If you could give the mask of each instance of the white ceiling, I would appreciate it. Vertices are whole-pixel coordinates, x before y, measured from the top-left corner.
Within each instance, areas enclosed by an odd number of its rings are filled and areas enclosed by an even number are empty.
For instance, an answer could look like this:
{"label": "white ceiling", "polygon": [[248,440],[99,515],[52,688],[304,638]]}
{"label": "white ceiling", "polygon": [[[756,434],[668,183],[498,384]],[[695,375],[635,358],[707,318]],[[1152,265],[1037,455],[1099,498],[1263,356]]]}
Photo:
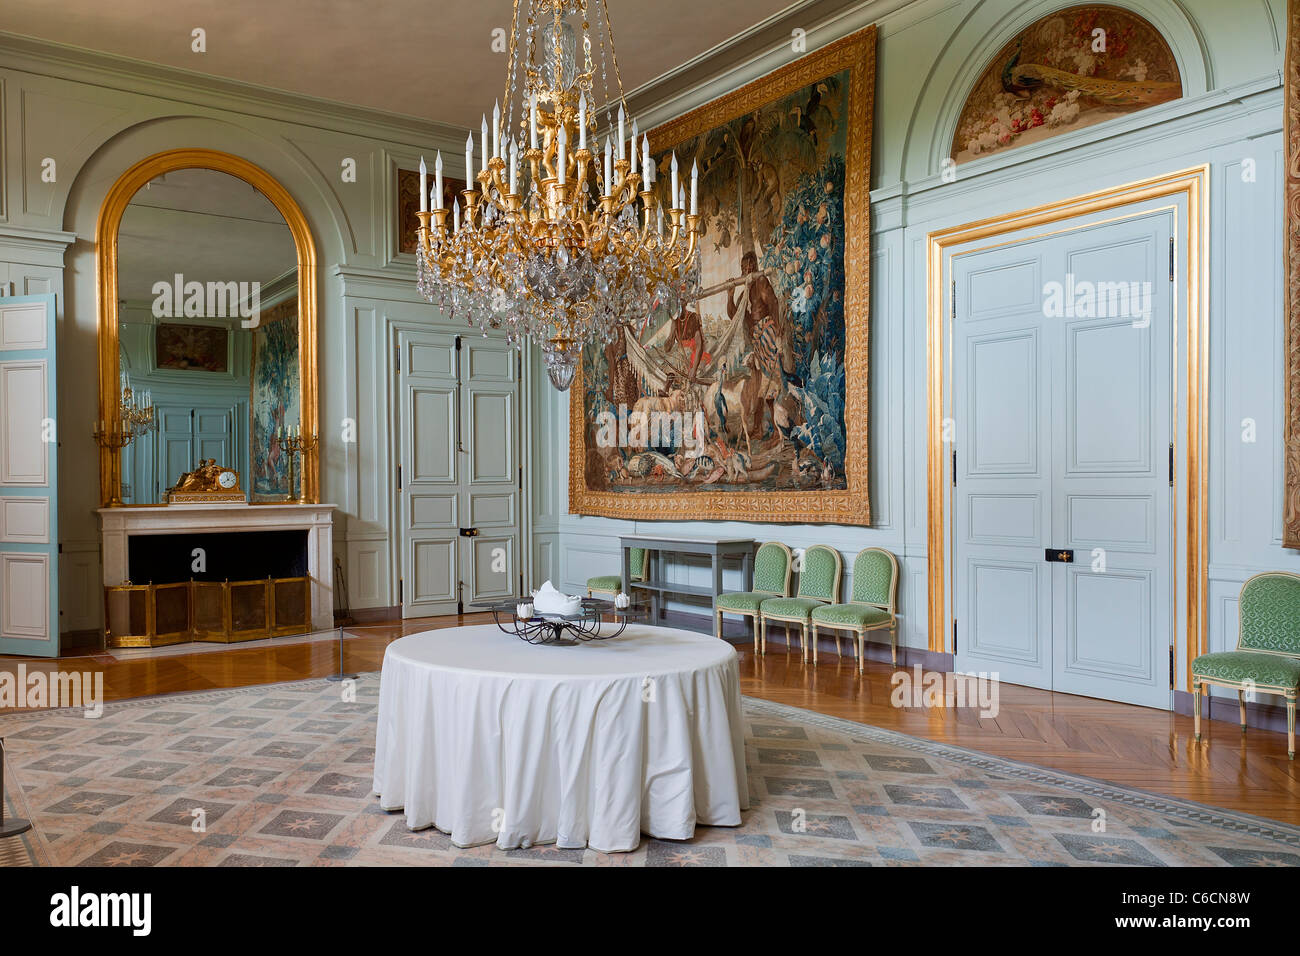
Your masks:
{"label": "white ceiling", "polygon": [[[167,0],[4,0],[0,30],[345,103],[475,128],[504,88],[506,54],[492,52],[493,28],[510,29],[511,0]],[[791,0],[608,0],[624,87],[628,92],[797,3]],[[197,27],[206,31],[206,53],[191,52],[191,33]],[[608,79],[611,90],[616,88],[611,64]]]}
{"label": "white ceiling", "polygon": [[242,180],[213,170],[192,169],[171,172],[138,191],[126,209],[119,231],[119,299],[131,302],[153,301],[153,284],[162,280],[171,283],[178,272],[188,281],[257,282],[263,285],[293,269],[296,263],[296,250],[289,228],[271,202]]}

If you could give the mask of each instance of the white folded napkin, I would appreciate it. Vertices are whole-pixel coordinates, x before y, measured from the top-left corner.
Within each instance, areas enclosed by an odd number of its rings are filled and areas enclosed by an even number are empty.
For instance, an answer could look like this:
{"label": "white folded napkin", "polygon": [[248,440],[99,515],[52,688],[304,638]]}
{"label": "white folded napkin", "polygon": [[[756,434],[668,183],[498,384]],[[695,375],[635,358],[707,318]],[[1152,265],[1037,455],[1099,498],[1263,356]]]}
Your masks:
{"label": "white folded napkin", "polygon": [[582,601],[580,597],[568,595],[558,591],[548,579],[540,588],[533,592],[534,611],[538,614],[576,615],[582,612]]}

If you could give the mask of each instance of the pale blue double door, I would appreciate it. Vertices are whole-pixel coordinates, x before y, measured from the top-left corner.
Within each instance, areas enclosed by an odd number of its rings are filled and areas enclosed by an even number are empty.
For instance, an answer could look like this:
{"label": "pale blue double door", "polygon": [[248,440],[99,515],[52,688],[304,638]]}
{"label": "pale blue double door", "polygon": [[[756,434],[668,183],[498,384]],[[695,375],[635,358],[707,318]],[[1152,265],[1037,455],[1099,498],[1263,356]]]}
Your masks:
{"label": "pale blue double door", "polygon": [[950,270],[953,305],[950,332],[950,503],[956,658],[959,671],[998,671],[1002,681],[1149,706],[1168,708],[1173,607],[1174,313],[1176,297],[1171,252],[1175,218],[1169,209],[954,256]]}

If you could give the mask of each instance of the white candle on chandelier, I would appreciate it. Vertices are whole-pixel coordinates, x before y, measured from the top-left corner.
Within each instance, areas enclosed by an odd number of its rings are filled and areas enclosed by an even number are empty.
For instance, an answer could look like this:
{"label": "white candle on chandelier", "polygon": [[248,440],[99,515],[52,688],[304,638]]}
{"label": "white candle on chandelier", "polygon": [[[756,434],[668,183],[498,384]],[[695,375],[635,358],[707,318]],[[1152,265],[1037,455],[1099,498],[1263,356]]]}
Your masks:
{"label": "white candle on chandelier", "polygon": [[428,184],[427,169],[425,161],[422,155],[419,166],[420,184],[420,212],[428,212]]}
{"label": "white candle on chandelier", "polygon": [[509,154],[509,191],[512,195],[517,193],[517,175],[518,171],[517,160],[517,144],[513,137],[510,141]]}
{"label": "white candle on chandelier", "polygon": [[586,115],[587,117],[585,92],[580,94],[578,109],[579,149],[584,151],[587,147],[587,130]]}
{"label": "white candle on chandelier", "polygon": [[435,161],[435,179],[433,205],[434,209],[443,209],[443,163],[440,150],[438,151]]}
{"label": "white candle on chandelier", "polygon": [[638,134],[636,118],[633,118],[631,126],[631,157],[630,174],[634,175],[637,173],[638,161],[637,138]]}
{"label": "white candle on chandelier", "polygon": [[488,168],[489,154],[488,149],[489,145],[488,136],[488,128],[485,114],[482,119],[480,143],[481,151],[481,170],[485,172]]}
{"label": "white candle on chandelier", "polygon": [[679,188],[679,170],[677,158],[674,151],[672,155],[670,170],[671,168],[671,185],[670,202],[676,202]]}
{"label": "white candle on chandelier", "polygon": [[663,235],[663,207],[661,205],[657,207],[657,233],[661,238]]}
{"label": "white candle on chandelier", "polygon": [[642,137],[642,161],[643,173],[647,186],[653,184],[654,180],[655,168],[654,164],[652,163],[647,134]]}
{"label": "white candle on chandelier", "polygon": [[679,189],[675,208],[685,210],[686,206],[685,187],[681,186]]}
{"label": "white candle on chandelier", "polygon": [[538,95],[535,91],[531,96],[530,101],[530,149],[538,149],[538,127],[537,123],[538,113]]}
{"label": "white candle on chandelier", "polygon": [[618,115],[618,142],[617,157],[619,161],[625,160],[625,112],[624,107],[620,104]]}
{"label": "white candle on chandelier", "polygon": [[698,210],[697,200],[698,196],[698,167],[697,162],[693,160],[691,175],[690,215],[698,215]]}
{"label": "white candle on chandelier", "polygon": [[500,132],[501,114],[499,100],[494,103],[494,109],[492,129],[492,156],[497,157],[501,156],[500,145]]}
{"label": "white candle on chandelier", "polygon": [[459,199],[455,199],[453,205],[453,234],[458,233],[460,226],[460,212]]}
{"label": "white candle on chandelier", "polygon": [[558,131],[557,143],[556,164],[558,184],[562,186],[566,184],[566,177],[567,157],[566,153],[567,139],[566,131],[564,126],[560,125]]}
{"label": "white candle on chandelier", "polygon": [[473,138],[472,133],[467,137],[465,153],[465,168],[466,188],[469,188],[473,178]]}
{"label": "white candle on chandelier", "polygon": [[612,176],[612,147],[609,138],[607,137],[604,144],[603,185],[603,193],[606,195],[612,195],[613,191]]}

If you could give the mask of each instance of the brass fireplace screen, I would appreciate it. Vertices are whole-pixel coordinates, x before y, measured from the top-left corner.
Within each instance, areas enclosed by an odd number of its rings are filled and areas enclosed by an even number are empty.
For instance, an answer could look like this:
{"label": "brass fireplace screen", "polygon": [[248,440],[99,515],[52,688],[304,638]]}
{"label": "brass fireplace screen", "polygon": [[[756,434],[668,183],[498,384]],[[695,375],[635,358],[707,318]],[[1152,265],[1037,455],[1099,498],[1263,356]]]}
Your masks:
{"label": "brass fireplace screen", "polygon": [[311,631],[310,578],[296,577],[233,582],[207,582],[193,581],[164,584],[106,586],[106,642],[109,647],[158,647],[190,641],[231,643],[304,633]]}

